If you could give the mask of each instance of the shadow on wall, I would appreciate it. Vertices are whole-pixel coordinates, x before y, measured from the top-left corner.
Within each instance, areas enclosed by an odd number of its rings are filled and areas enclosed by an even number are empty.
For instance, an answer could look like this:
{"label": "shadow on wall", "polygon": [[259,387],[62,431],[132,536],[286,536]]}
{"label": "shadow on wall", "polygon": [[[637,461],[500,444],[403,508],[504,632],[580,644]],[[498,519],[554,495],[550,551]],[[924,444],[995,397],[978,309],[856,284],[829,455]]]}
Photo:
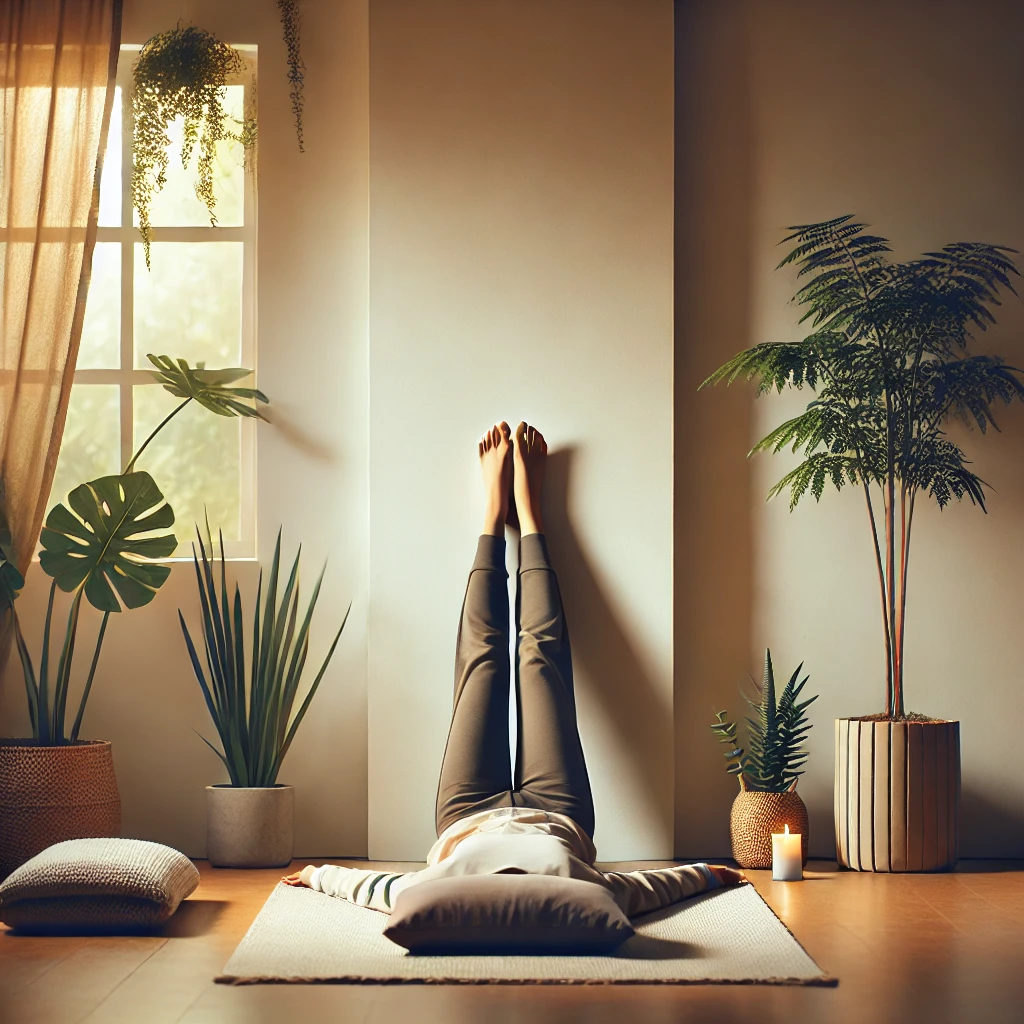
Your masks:
{"label": "shadow on wall", "polygon": [[[961,799],[961,856],[967,858],[976,857],[1024,858],[1024,807],[993,802],[988,796],[970,787],[964,787]],[[1009,792],[1008,797],[1013,800],[1013,794]]]}
{"label": "shadow on wall", "polygon": [[633,756],[632,768],[642,784],[642,791],[651,797],[648,813],[657,819],[663,834],[671,835],[671,811],[664,793],[672,781],[665,778],[662,753],[650,725],[663,720],[668,711],[633,644],[613,610],[613,604],[593,568],[593,562],[581,542],[568,515],[574,447],[564,447],[549,453],[545,491],[546,525],[566,607],[576,670],[585,674],[612,727],[618,732],[621,750]]}
{"label": "shadow on wall", "polygon": [[741,10],[734,19],[723,18],[713,5],[681,2],[676,5],[675,431],[674,544],[675,852],[678,857],[729,856],[728,816],[738,786],[728,773],[708,727],[718,709],[736,706],[737,688],[756,662],[751,651],[753,603],[752,479],[746,457],[753,435],[753,389],[741,387],[697,394],[698,385],[721,363],[751,343],[751,243],[754,213],[754,131],[750,82]]}

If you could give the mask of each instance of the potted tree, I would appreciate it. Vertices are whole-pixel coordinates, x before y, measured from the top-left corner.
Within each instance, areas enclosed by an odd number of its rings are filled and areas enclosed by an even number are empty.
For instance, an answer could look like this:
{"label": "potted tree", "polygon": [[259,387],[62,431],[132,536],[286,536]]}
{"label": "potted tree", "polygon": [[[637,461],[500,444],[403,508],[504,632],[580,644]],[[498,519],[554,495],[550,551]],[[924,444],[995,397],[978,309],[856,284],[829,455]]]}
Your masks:
{"label": "potted tree", "polygon": [[[220,416],[262,417],[255,403],[268,401],[258,390],[227,386],[252,372],[242,368],[208,370],[163,356],[150,356],[156,380],[181,401],[138,448],[123,473],[86,482],[69,492],[67,505],[57,504],[48,514],[41,536],[40,567],[51,579],[40,657],[35,661],[18,622],[15,600],[25,582],[11,559],[8,531],[0,527],[0,610],[13,618],[14,638],[23,672],[32,736],[24,739],[0,739],[0,879],[46,847],[65,839],[119,835],[121,810],[110,742],[79,739],[83,718],[94,681],[110,616],[148,604],[170,574],[170,568],[157,560],[171,556],[178,543],[171,531],[175,515],[151,475],[134,467],[141,454],[162,429],[193,402]],[[103,612],[84,685],[70,730],[67,725],[68,702],[82,601]],[[71,596],[63,637],[55,642],[53,625],[58,590]]]}
{"label": "potted tree", "polygon": [[806,807],[796,790],[807,756],[802,744],[810,727],[805,712],[818,696],[798,700],[809,677],[799,678],[804,665],[799,665],[777,698],[770,650],[766,650],[763,680],[753,697],[745,698],[753,713],[747,720],[748,750],[740,748],[737,727],[724,710],[717,714],[711,730],[727,748],[723,753],[728,762],[727,772],[738,777],[740,791],[735,798],[730,815],[730,829],[733,857],[742,868],[764,868],[772,866],[772,834],[781,832],[785,825],[801,836],[803,862],[808,861],[809,823]]}
{"label": "potted tree", "polygon": [[310,628],[323,577],[322,569],[305,609],[300,616],[299,567],[301,549],[297,552],[281,592],[281,534],[279,530],[264,598],[262,570],[254,603],[251,640],[245,640],[242,597],[237,582],[230,601],[222,537],[219,572],[215,572],[213,545],[208,525],[205,540],[200,533],[193,554],[202,614],[201,624],[204,659],[200,657],[181,611],[178,616],[192,665],[220,742],[220,749],[201,736],[229,772],[230,783],[207,786],[207,857],[212,865],[223,867],[272,867],[288,865],[293,853],[293,787],[277,783],[280,767],[331,660],[347,620],[345,616],[297,711],[293,714],[308,655]]}
{"label": "potted tree", "polygon": [[996,356],[971,353],[972,335],[994,323],[1001,288],[1013,292],[1014,249],[983,243],[954,243],[905,263],[889,259],[890,244],[847,216],[794,228],[782,242],[793,246],[778,266],[796,265],[804,282],[795,296],[813,330],[800,342],[762,343],[736,355],[700,386],[756,379],[759,394],[806,386],[815,394],[803,413],[784,422],[756,444],[750,453],[790,449],[804,458],[768,492],[771,498],[788,489],[791,509],[810,492],[819,501],[826,486],[858,488],[863,493],[878,579],[886,676],[884,712],[836,721],[835,817],[839,863],[858,870],[919,871],[951,869],[957,862],[960,775],[959,724],[908,711],[905,700],[905,629],[912,529],[919,499],[933,499],[940,508],[965,497],[985,511],[985,484],[969,467],[964,451],[947,434],[948,423],[956,417],[984,432],[995,424],[992,406],[1024,398],[1023,373]]}

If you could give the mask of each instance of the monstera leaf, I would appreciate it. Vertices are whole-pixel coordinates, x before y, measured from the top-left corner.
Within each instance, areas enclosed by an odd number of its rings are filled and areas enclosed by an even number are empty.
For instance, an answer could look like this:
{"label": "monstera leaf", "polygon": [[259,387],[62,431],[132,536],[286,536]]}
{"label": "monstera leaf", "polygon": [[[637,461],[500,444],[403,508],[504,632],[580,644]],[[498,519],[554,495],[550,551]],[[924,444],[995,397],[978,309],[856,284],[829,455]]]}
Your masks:
{"label": "monstera leaf", "polygon": [[172,527],[175,515],[151,476],[143,471],[95,479],[72,490],[68,497],[70,510],[61,503],[51,510],[41,535],[40,565],[64,592],[73,592],[84,585],[85,596],[96,609],[109,612],[121,611],[119,600],[129,609],[148,604],[169,575],[170,569],[149,560],[171,556],[177,545],[173,534],[144,537],[138,535]]}
{"label": "monstera leaf", "polygon": [[184,359],[175,360],[165,355],[158,356],[149,353],[147,357],[156,368],[152,375],[167,391],[178,398],[195,401],[213,413],[228,417],[235,416],[264,418],[256,405],[249,405],[239,399],[249,399],[266,404],[270,401],[261,391],[251,388],[233,388],[226,385],[251,375],[252,371],[245,368],[230,368],[207,370],[202,362],[192,369]]}
{"label": "monstera leaf", "polygon": [[0,613],[12,606],[19,592],[24,586],[24,577],[12,560],[13,548],[13,539],[3,506],[4,491],[0,481]]}

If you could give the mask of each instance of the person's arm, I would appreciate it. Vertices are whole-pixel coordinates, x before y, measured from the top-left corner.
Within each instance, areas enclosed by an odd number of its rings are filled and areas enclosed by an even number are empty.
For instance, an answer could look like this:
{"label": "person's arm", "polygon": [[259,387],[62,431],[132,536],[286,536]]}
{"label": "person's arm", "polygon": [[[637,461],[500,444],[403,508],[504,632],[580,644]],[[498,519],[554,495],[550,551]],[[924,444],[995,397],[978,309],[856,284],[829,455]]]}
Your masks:
{"label": "person's arm", "polygon": [[736,884],[744,879],[740,873],[724,868],[712,868],[705,864],[657,869],[651,869],[628,872],[604,872],[605,882],[619,906],[630,917],[646,914],[726,884]]}
{"label": "person's arm", "polygon": [[409,873],[396,873],[329,865],[318,867],[307,865],[301,872],[281,879],[287,884],[304,886],[347,901],[357,905],[390,914],[399,890],[404,887],[404,879],[412,878]]}

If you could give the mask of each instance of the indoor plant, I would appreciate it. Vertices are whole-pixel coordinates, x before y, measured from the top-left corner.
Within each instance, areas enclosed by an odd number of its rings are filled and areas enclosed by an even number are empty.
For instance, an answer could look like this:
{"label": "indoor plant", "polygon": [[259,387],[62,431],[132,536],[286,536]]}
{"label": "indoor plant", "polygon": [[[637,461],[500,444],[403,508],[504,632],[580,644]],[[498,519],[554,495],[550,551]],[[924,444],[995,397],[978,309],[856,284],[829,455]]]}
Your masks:
{"label": "indoor plant", "polygon": [[205,542],[200,532],[193,556],[201,607],[204,657],[202,661],[180,610],[179,619],[191,662],[221,744],[220,750],[203,738],[227,768],[230,784],[207,786],[207,857],[214,866],[241,867],[287,866],[293,856],[293,787],[277,784],[278,771],[330,662],[346,622],[346,614],[296,713],[292,714],[308,654],[309,632],[323,577],[322,569],[301,619],[299,612],[299,548],[279,599],[282,533],[278,533],[264,601],[261,570],[252,619],[251,658],[247,669],[242,600],[237,582],[230,601],[222,537],[218,584],[212,540],[208,525]]}
{"label": "indoor plant", "polygon": [[138,214],[147,267],[150,262],[151,229],[149,212],[152,198],[165,184],[171,142],[167,126],[179,117],[184,117],[184,139],[181,151],[182,167],[187,167],[198,145],[196,194],[209,211],[211,224],[216,226],[216,202],[213,179],[217,142],[230,139],[240,142],[248,154],[256,142],[256,118],[249,116],[234,124],[224,108],[228,78],[244,71],[245,64],[240,52],[199,27],[188,25],[155,35],[144,44],[133,67],[132,112],[133,136],[133,162],[131,178],[132,203]]}
{"label": "indoor plant", "polygon": [[745,697],[754,714],[747,718],[749,751],[739,747],[737,726],[723,709],[710,728],[727,748],[728,772],[737,776],[740,786],[731,811],[730,827],[733,858],[743,868],[763,868],[772,866],[772,834],[782,831],[784,824],[800,835],[804,863],[808,857],[809,824],[806,808],[796,789],[807,755],[802,745],[810,726],[805,711],[817,696],[802,701],[798,699],[809,677],[799,678],[804,665],[798,666],[777,699],[770,649],[766,651],[763,680],[753,697]]}
{"label": "indoor plant", "polygon": [[[80,728],[95,677],[110,615],[149,604],[171,571],[156,560],[170,556],[178,543],[170,531],[175,515],[150,474],[133,469],[138,458],[161,429],[193,402],[221,416],[261,416],[253,403],[268,401],[258,390],[226,386],[252,372],[241,368],[210,370],[151,354],[155,379],[182,401],[143,442],[121,474],[88,481],[69,492],[68,505],[58,504],[48,514],[41,536],[40,567],[51,579],[40,658],[34,659],[18,623],[15,599],[24,582],[1,543],[0,603],[10,616],[26,690],[32,737],[0,740],[0,878],[52,843],[66,839],[119,834],[120,804],[109,742],[79,740]],[[82,600],[103,612],[73,724],[67,729],[67,708]],[[57,590],[72,595],[62,639],[52,642]]]}
{"label": "indoor plant", "polygon": [[966,497],[985,510],[984,482],[969,469],[965,453],[945,432],[950,419],[959,418],[985,432],[994,423],[992,406],[1024,397],[1021,372],[994,356],[971,354],[972,333],[992,325],[1001,287],[1014,293],[1011,277],[1017,273],[1009,247],[979,243],[955,243],[906,263],[891,261],[889,243],[846,216],[829,221],[794,227],[783,241],[794,245],[779,266],[795,264],[805,282],[796,295],[814,329],[800,342],[763,343],[738,354],[700,386],[756,377],[759,393],[808,386],[815,394],[803,413],[781,424],[755,445],[753,452],[792,449],[804,458],[770,490],[769,498],[789,488],[791,509],[809,492],[819,500],[826,485],[860,487],[865,500],[879,584],[886,672],[886,708],[882,714],[836,721],[836,820],[839,862],[858,869],[903,871],[952,868],[958,857],[959,724],[907,712],[904,698],[905,630],[911,534],[918,496],[929,496],[941,507]]}
{"label": "indoor plant", "polygon": [[305,66],[301,54],[301,11],[298,0],[277,0],[287,55],[288,72],[287,76],[290,88],[290,97],[299,151],[304,153],[303,107],[304,103],[303,91]]}

